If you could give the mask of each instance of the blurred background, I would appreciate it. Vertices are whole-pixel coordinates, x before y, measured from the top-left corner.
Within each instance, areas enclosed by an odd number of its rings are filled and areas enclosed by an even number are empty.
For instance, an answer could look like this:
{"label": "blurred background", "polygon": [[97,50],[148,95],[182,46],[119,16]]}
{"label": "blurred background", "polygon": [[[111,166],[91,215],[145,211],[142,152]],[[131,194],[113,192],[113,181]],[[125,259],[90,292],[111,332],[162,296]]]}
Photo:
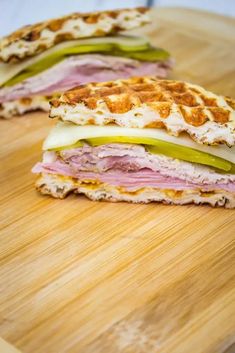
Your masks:
{"label": "blurred background", "polygon": [[178,6],[194,8],[210,11],[229,16],[235,16],[235,0],[145,0],[120,0],[116,1],[112,0],[0,0],[0,36],[3,36],[24,25],[33,23],[52,17],[60,16],[72,12],[81,12],[116,8],[140,6]]}

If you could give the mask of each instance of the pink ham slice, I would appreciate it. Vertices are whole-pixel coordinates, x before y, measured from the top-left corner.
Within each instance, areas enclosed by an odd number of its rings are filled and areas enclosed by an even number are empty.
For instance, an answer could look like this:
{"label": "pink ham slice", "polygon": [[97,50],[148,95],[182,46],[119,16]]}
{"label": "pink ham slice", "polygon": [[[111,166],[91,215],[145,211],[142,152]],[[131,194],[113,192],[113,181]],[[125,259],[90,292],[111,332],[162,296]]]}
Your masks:
{"label": "pink ham slice", "polygon": [[232,192],[235,192],[235,183],[223,184],[196,184],[187,182],[181,179],[164,176],[157,172],[152,171],[148,169],[144,169],[134,172],[132,171],[126,172],[119,170],[111,170],[103,173],[87,172],[74,172],[67,164],[60,162],[55,162],[53,163],[37,163],[33,169],[33,173],[42,173],[57,174],[66,176],[70,176],[79,180],[95,180],[115,186],[121,186],[126,188],[129,190],[136,190],[143,187],[152,187],[164,189],[185,190],[195,188],[199,188],[204,191],[210,191],[220,189]]}
{"label": "pink ham slice", "polygon": [[172,59],[161,62],[143,62],[126,58],[101,55],[97,55],[82,55],[72,56],[43,72],[13,86],[0,89],[0,103],[17,99],[28,96],[37,95],[48,95],[57,92],[64,91],[78,85],[90,82],[97,82],[113,80],[120,78],[127,78],[133,76],[153,75],[164,79],[173,65]]}

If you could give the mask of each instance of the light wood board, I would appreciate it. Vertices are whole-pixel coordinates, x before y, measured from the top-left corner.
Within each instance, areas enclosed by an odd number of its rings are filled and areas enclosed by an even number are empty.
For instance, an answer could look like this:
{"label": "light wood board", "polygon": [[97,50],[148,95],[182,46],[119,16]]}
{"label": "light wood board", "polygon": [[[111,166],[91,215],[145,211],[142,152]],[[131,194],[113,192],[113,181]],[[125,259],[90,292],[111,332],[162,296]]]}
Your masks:
{"label": "light wood board", "polygon": [[1,338],[0,339],[0,352],[3,353],[21,353],[21,352]]}
{"label": "light wood board", "polygon": [[[235,316],[235,254],[234,249],[235,227],[235,214],[233,210],[215,209],[205,206],[168,206],[157,204],[144,205],[118,204],[92,202],[82,197],[72,196],[63,201],[41,196],[34,190],[34,176],[30,172],[31,167],[41,158],[41,144],[54,122],[49,120],[45,114],[36,113],[24,117],[0,122],[1,164],[1,184],[0,283],[0,336],[26,353],[148,353],[152,352],[171,353],[211,353],[234,352]],[[154,25],[148,27],[142,32],[150,34],[153,43],[168,48],[176,59],[176,66],[172,77],[184,79],[201,84],[215,92],[234,96],[235,88],[234,72],[235,68],[234,46],[235,30],[234,20],[207,13],[195,12],[188,9],[160,9],[154,13]]]}

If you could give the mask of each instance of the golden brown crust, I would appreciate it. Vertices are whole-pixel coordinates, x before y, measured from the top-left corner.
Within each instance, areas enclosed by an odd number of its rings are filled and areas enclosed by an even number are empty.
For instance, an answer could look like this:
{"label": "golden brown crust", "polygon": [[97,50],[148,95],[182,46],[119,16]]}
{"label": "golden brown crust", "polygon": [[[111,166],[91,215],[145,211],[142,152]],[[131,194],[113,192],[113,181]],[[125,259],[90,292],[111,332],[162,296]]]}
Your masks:
{"label": "golden brown crust", "polygon": [[[51,101],[51,105],[57,107],[62,103],[73,104],[84,103],[89,109],[93,109],[97,107],[97,103],[101,98],[106,103],[110,112],[117,114],[121,114],[132,109],[135,106],[139,106],[144,103],[147,105],[155,102],[157,110],[162,117],[167,118],[170,113],[170,106],[174,103],[178,105],[182,110],[182,114],[186,122],[194,126],[199,126],[204,124],[209,118],[205,111],[205,108],[209,109],[213,116],[212,120],[218,123],[224,124],[229,121],[229,111],[220,107],[215,98],[207,98],[202,93],[196,94],[195,90],[191,89],[190,84],[178,81],[164,80],[159,80],[154,78],[147,77],[143,78],[131,78],[127,80],[119,80],[111,82],[91,83],[84,86],[79,86],[64,93],[60,99]],[[202,102],[197,101],[197,97],[203,98]],[[189,107],[190,111],[184,110],[184,107]],[[156,104],[160,102],[164,102],[161,104]],[[153,108],[154,104],[150,104]],[[232,102],[231,97],[229,102]],[[151,83],[145,83],[150,81]]]}
{"label": "golden brown crust", "polygon": [[[110,82],[92,83],[77,87],[64,93],[59,99],[51,100],[52,107],[50,115],[52,117],[58,116],[65,120],[70,120],[69,112],[63,116],[59,114],[63,107],[71,107],[78,115],[80,111],[90,115],[89,120],[98,121],[98,114],[100,114],[99,121],[102,114],[106,116],[106,118],[102,125],[106,123],[115,123],[126,127],[131,114],[131,118],[135,119],[135,124],[138,124],[138,115],[140,122],[143,116],[136,111],[141,108],[145,110],[144,115],[149,116],[154,112],[156,116],[142,124],[142,127],[160,127],[164,126],[174,134],[174,125],[171,129],[172,119],[178,119],[181,126],[179,132],[186,131],[197,141],[203,143],[226,143],[232,146],[235,142],[235,112],[233,108],[235,101],[231,98],[227,98],[216,95],[200,87],[186,82],[167,80],[160,80],[153,77],[138,77],[125,80],[118,80]],[[228,129],[223,131],[223,137],[218,137],[216,133],[213,141],[209,142],[208,136],[196,138],[197,132],[201,131],[201,134],[205,134],[204,126],[212,127],[213,124],[213,129]],[[126,113],[130,113],[126,118],[126,124],[124,118],[119,122],[117,116]],[[72,121],[79,124],[79,119]],[[225,136],[229,133],[230,136]]]}
{"label": "golden brown crust", "polygon": [[[126,9],[88,13],[74,13],[60,18],[52,19],[32,25],[25,26],[0,40],[0,59],[6,62],[18,60],[35,55],[49,48],[58,43],[68,40],[93,36],[101,36],[116,33],[120,31],[137,27],[149,22],[149,18],[146,16],[147,8],[143,7]],[[84,25],[87,25],[87,32],[84,31]],[[104,27],[102,24],[106,21]]]}

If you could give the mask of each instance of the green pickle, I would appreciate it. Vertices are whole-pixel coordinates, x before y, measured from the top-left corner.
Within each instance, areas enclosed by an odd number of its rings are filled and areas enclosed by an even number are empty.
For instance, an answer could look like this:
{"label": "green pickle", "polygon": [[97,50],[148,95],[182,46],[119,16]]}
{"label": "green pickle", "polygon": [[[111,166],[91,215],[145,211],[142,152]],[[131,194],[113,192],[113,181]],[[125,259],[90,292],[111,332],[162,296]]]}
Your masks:
{"label": "green pickle", "polygon": [[219,157],[206,153],[190,148],[182,146],[172,144],[172,146],[167,145],[168,143],[160,141],[162,142],[156,146],[148,146],[147,149],[150,152],[154,154],[163,154],[173,158],[180,159],[185,161],[207,165],[219,169],[223,170],[227,172],[231,170],[231,163]]}
{"label": "green pickle", "polygon": [[127,136],[115,136],[111,137],[102,137],[92,138],[85,140],[92,146],[97,146],[105,144],[116,143],[126,143],[135,144],[150,145],[154,145],[158,140],[151,138],[142,138]]}
{"label": "green pickle", "polygon": [[92,138],[84,140],[79,141],[75,144],[53,149],[56,150],[60,150],[72,148],[81,147],[83,142],[87,142],[90,146],[97,146],[105,144],[116,143],[125,143],[138,144],[145,145],[148,151],[153,154],[160,154],[177,159],[186,161],[205,165],[210,166],[216,169],[221,172],[225,172],[235,174],[235,164],[232,163],[222,158],[191,148],[160,140],[152,138],[143,138],[124,136],[115,136],[113,137],[102,137]]}
{"label": "green pickle", "polygon": [[165,50],[158,48],[152,48],[152,47],[148,49],[143,51],[139,51],[123,52],[118,54],[117,52],[111,55],[121,56],[130,58],[142,61],[150,61],[148,62],[160,61],[165,60],[169,58],[169,54]]}

